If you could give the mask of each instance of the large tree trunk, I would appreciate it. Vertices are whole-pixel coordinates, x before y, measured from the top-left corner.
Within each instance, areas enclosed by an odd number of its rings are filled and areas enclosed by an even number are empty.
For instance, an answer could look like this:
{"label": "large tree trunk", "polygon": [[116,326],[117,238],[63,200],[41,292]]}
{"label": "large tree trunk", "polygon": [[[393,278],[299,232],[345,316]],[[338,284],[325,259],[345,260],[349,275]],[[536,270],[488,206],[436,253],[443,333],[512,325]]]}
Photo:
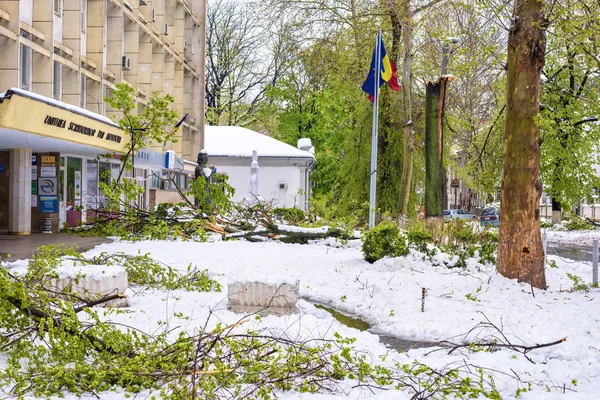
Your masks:
{"label": "large tree trunk", "polygon": [[445,189],[444,182],[443,151],[443,118],[445,106],[445,96],[447,83],[454,79],[444,75],[434,82],[426,82],[426,89],[425,130],[425,165],[426,169],[425,192],[425,210],[427,218],[436,218],[443,222],[444,198]]}
{"label": "large tree trunk", "polygon": [[412,117],[412,101],[411,97],[412,89],[412,63],[413,59],[412,48],[412,19],[413,15],[410,9],[410,0],[404,0],[404,7],[405,12],[402,23],[404,52],[402,82],[403,133],[404,138],[403,167],[398,208],[398,221],[407,215],[413,167],[414,145],[414,135]]}
{"label": "large tree trunk", "polygon": [[560,224],[562,221],[562,207],[561,203],[557,200],[553,198],[552,199],[552,213],[551,218],[553,226],[554,225]]}
{"label": "large tree trunk", "polygon": [[515,0],[515,18],[509,34],[507,84],[507,100],[504,142],[503,176],[499,235],[498,270],[504,276],[528,283],[538,288],[546,288],[544,268],[544,256],[540,231],[539,200],[542,189],[540,179],[540,139],[538,121],[540,85],[540,73],[545,60],[546,37],[545,29],[547,22],[543,15],[544,2],[537,0]]}

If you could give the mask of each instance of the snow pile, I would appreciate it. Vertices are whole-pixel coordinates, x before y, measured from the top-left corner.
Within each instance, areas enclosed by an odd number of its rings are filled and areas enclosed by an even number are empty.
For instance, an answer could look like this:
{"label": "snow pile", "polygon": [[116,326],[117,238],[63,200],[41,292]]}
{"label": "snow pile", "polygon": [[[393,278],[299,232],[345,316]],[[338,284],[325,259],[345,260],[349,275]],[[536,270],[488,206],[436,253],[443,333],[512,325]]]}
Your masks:
{"label": "snow pile", "polygon": [[[549,255],[551,263],[546,270],[548,290],[538,290],[499,275],[493,264],[482,265],[474,259],[467,259],[467,268],[447,268],[453,261],[447,254],[437,254],[431,262],[423,254],[413,251],[408,256],[380,260],[371,265],[363,260],[358,241],[348,246],[330,247],[325,240],[311,245],[298,245],[273,242],[252,243],[243,241],[224,241],[207,243],[151,241],[131,243],[123,242],[104,244],[90,251],[87,256],[95,256],[102,252],[149,253],[156,259],[183,271],[192,263],[196,268],[208,270],[224,287],[233,282],[300,283],[299,315],[289,316],[268,316],[258,320],[252,319],[238,329],[276,328],[284,330],[289,337],[333,337],[334,333],[357,338],[355,349],[368,352],[374,357],[387,354],[389,359],[404,363],[416,360],[435,367],[466,361],[494,372],[496,384],[504,399],[516,398],[516,390],[528,384],[519,384],[516,378],[537,383],[518,397],[525,400],[596,399],[600,390],[600,334],[599,325],[600,289],[592,288],[588,291],[571,291],[574,276],[589,285],[592,275],[590,263],[573,261]],[[110,316],[115,321],[150,333],[173,328],[174,338],[179,328],[191,332],[205,324],[210,312],[209,329],[219,322],[227,325],[239,321],[239,316],[227,310],[227,294],[153,290],[140,292],[129,299],[130,313]],[[529,345],[567,339],[560,345],[537,349],[527,354],[537,363],[530,363],[522,354],[505,349],[491,352],[439,351],[431,353],[431,349],[419,349],[401,353],[386,348],[379,339],[378,334],[423,341],[451,340],[457,343],[481,338],[486,332],[468,332],[479,323],[488,320],[496,325],[511,343]],[[344,326],[323,310],[314,307],[312,303],[320,303],[364,320],[372,327],[363,332]],[[348,399],[410,399],[407,393],[351,389],[355,383],[348,381]],[[311,395],[285,392],[277,394],[284,400],[319,400],[339,398],[332,394]],[[102,400],[126,399],[122,392],[99,394]],[[571,234],[570,242],[582,241],[587,235],[576,238]]]}

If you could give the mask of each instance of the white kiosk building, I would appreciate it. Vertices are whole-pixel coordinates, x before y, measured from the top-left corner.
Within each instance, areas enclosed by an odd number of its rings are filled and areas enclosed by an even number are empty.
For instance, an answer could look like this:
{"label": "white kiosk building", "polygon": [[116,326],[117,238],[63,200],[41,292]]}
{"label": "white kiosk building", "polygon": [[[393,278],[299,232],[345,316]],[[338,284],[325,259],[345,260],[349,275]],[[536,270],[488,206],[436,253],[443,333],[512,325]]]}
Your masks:
{"label": "white kiosk building", "polygon": [[214,165],[217,169],[217,173],[228,175],[228,183],[235,188],[234,201],[253,201],[251,178],[251,168],[253,151],[257,151],[258,159],[258,196],[263,200],[273,202],[275,207],[295,207],[307,211],[309,198],[311,193],[310,180],[310,173],[315,164],[314,150],[309,139],[299,139],[299,149],[255,131],[240,127],[230,126],[205,126],[205,150],[208,156],[208,163]]}

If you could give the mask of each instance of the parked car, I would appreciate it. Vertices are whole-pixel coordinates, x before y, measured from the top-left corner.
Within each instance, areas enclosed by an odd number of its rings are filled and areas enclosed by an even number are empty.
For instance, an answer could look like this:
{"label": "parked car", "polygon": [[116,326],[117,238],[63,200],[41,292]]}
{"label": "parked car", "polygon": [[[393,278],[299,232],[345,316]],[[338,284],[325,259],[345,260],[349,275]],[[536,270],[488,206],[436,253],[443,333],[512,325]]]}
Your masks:
{"label": "parked car", "polygon": [[470,220],[475,218],[475,214],[469,211],[460,209],[453,209],[449,210],[444,210],[444,220],[452,220],[459,219]]}
{"label": "parked car", "polygon": [[491,207],[492,208],[487,208],[483,210],[480,218],[480,225],[485,226],[491,225],[490,226],[498,227],[500,222],[499,208]]}

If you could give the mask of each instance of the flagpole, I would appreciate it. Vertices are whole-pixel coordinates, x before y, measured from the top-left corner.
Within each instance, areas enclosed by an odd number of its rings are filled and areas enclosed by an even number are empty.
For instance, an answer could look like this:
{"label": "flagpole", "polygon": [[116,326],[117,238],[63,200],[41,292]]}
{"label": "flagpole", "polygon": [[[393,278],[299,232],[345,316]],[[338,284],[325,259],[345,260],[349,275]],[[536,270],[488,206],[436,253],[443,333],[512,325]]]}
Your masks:
{"label": "flagpole", "polygon": [[371,161],[370,182],[370,195],[369,218],[369,229],[375,226],[376,191],[377,159],[378,133],[378,113],[379,91],[379,86],[381,71],[381,29],[380,29],[376,40],[375,53],[375,67],[374,92],[373,108],[372,131]]}

